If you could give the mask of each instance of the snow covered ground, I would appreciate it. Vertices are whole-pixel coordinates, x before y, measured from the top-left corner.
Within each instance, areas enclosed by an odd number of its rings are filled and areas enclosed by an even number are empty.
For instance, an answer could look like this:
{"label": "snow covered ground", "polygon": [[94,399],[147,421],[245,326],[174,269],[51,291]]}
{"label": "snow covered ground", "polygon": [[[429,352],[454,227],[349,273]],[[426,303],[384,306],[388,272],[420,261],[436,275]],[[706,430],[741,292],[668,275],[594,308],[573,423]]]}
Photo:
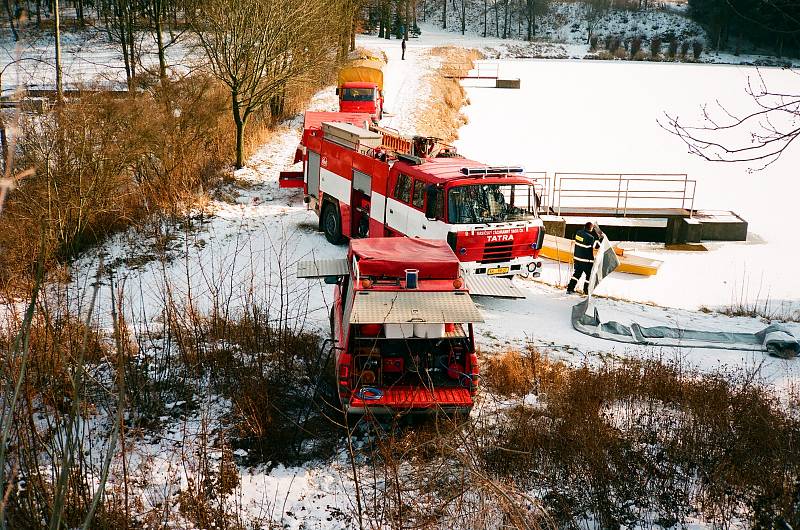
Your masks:
{"label": "snow covered ground", "polygon": [[[599,293],[633,301],[601,300],[602,318],[724,330],[759,329],[766,325],[762,321],[651,307],[649,303],[688,310],[766,297],[794,304],[800,299],[800,279],[784,261],[795,255],[789,222],[799,185],[793,179],[799,153],[790,153],[763,172],[751,174],[737,166],[705,164],[686,153],[679,140],[662,130],[655,121],[663,111],[696,116],[701,105],[720,93],[732,104],[748,103],[742,87],[753,68],[577,61],[514,61],[501,61],[502,72],[522,78],[522,90],[470,89],[469,124],[462,128],[458,146],[468,157],[488,162],[521,164],[532,170],[664,172],[686,172],[700,183],[696,205],[710,209],[733,209],[750,222],[750,242],[712,245],[709,252],[638,251],[665,261],[658,275],[649,278],[615,274],[604,282]],[[235,176],[248,183],[234,203],[214,202],[199,231],[184,234],[179,258],[169,264],[121,265],[116,272],[128,290],[127,308],[140,319],[151,318],[160,310],[166,276],[175,293],[191,294],[198,301],[227,295],[244,296],[246,289],[275,285],[283,267],[292,275],[295,261],[313,256],[344,256],[345,248],[331,246],[316,229],[317,217],[306,209],[299,191],[278,189],[277,174],[288,167],[299,139],[301,120],[297,118],[278,131]],[[524,341],[553,346],[580,361],[593,354],[660,355],[666,352],[603,341],[579,334],[570,327],[569,310],[577,300],[546,284],[522,281],[529,297],[521,301],[481,300],[487,322],[479,328],[483,348],[518,347]],[[415,107],[427,92],[418,80],[436,63],[424,55],[427,48],[453,41],[458,45],[480,46],[485,41],[428,33],[410,43],[406,61],[400,61],[400,43],[369,37],[359,38],[359,45],[384,49],[388,56],[387,109],[403,109],[383,122],[407,132],[414,125],[404,112]],[[779,386],[792,385],[798,375],[795,363],[723,350],[684,350],[673,352],[708,370],[724,366],[760,366],[766,377]],[[324,332],[332,288],[319,284],[308,294],[310,325]],[[140,243],[138,235],[122,236],[106,248],[107,262],[129,257]],[[563,284],[570,274],[566,266],[546,261],[544,281]],[[332,111],[337,104],[332,88],[317,96],[312,108]],[[77,282],[90,277],[97,260],[90,255],[75,265]],[[786,83],[794,74],[768,69],[767,78]]]}
{"label": "snow covered ground", "polygon": [[[789,155],[763,172],[749,175],[742,167],[706,165],[686,154],[679,141],[658,127],[656,120],[663,111],[699,117],[699,106],[722,94],[731,105],[745,105],[744,82],[755,70],[733,67],[576,61],[501,61],[502,75],[522,78],[521,91],[469,88],[468,124],[460,132],[459,149],[472,158],[488,162],[524,164],[529,170],[686,172],[699,181],[698,207],[734,209],[751,223],[752,240],[742,244],[722,244],[705,253],[647,252],[666,262],[656,278],[611,276],[600,290],[632,301],[600,300],[599,309],[603,318],[715,330],[753,331],[766,326],[760,320],[709,315],[695,310],[698,305],[728,304],[739,295],[741,282],[760,283],[773,300],[800,300],[800,281],[784,263],[794,255],[789,221],[799,186],[793,181],[798,153]],[[176,242],[173,261],[141,264],[134,256],[142,247],[138,234],[122,234],[103,249],[107,263],[116,263],[115,275],[134,329],[137,321],[158,321],[166,282],[176,295],[209,304],[214,297],[244,297],[249,289],[265,292],[288,276],[292,289],[301,289],[301,282],[292,281],[295,261],[313,256],[342,257],[346,248],[331,246],[316,229],[317,217],[306,208],[298,191],[278,189],[277,174],[290,166],[303,122],[299,117],[278,130],[235,176],[246,185],[235,188],[235,201],[213,201],[197,231],[186,231]],[[780,390],[796,386],[800,375],[797,361],[784,361],[755,352],[677,348],[663,349],[617,344],[579,334],[570,325],[570,309],[578,299],[542,282],[520,282],[528,297],[521,301],[479,299],[486,322],[478,327],[480,346],[486,354],[508,347],[519,348],[530,343],[573,363],[596,362],[609,356],[677,358],[702,370],[752,370]],[[282,521],[288,528],[348,528],[348,522],[337,515],[351,510],[351,491],[340,454],[330,463],[292,468],[241,468],[243,484],[239,493],[245,513],[290,514]],[[409,42],[406,61],[400,61],[399,41],[360,37],[358,45],[385,50],[389,58],[386,76],[387,109],[395,113],[383,123],[409,133],[413,130],[413,112],[428,93],[420,80],[437,63],[425,55],[430,47],[448,44],[475,47],[499,45],[503,42],[437,32],[428,27],[422,37]],[[143,480],[152,491],[144,497],[157,500],[185,481],[179,469],[182,460],[167,438],[142,442]],[[319,282],[302,292],[296,303],[308,308],[308,327],[325,333],[332,288]],[[74,266],[75,283],[87,284],[97,263],[97,255],[88,255]],[[335,110],[336,99],[331,87],[316,96],[312,109]],[[544,280],[563,283],[569,272],[548,262]],[[791,74],[769,69],[766,78],[780,85],[792,79]],[[189,421],[188,441],[197,436],[199,411]],[[104,288],[98,314],[108,314],[109,294]],[[675,308],[656,307],[638,302],[654,302]],[[178,433],[180,425],[167,426]]]}

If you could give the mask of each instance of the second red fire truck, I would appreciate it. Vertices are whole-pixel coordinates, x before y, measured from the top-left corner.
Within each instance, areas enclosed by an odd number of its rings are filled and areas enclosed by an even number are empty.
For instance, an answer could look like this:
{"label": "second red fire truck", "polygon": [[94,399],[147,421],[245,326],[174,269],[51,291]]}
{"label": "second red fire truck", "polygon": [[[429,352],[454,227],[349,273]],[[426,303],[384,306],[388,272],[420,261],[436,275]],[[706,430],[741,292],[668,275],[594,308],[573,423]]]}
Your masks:
{"label": "second red fire truck", "polygon": [[414,238],[446,240],[454,251],[465,271],[474,275],[507,276],[523,273],[537,274],[541,263],[537,258],[543,243],[544,225],[537,212],[539,199],[534,182],[520,167],[495,167],[457,156],[452,149],[437,150],[435,157],[428,138],[405,141],[415,154],[395,152],[380,130],[364,128],[364,116],[326,113],[322,122],[310,113],[306,117],[305,128],[298,156],[303,162],[302,183],[307,201],[320,218],[320,228],[331,243],[338,244],[350,238],[406,236]]}

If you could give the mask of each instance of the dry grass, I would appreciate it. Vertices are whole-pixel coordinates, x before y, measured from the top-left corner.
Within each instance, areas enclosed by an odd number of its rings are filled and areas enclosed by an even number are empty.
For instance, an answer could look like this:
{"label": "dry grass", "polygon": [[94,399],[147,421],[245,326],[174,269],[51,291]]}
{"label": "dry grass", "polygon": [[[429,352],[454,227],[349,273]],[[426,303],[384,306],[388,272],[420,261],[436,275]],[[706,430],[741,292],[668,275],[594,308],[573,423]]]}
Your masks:
{"label": "dry grass", "polygon": [[[800,424],[769,388],[757,382],[753,374],[697,374],[676,363],[633,360],[606,364],[597,368],[582,367],[566,369],[564,377],[541,381],[538,407],[519,406],[510,410],[484,445],[488,468],[524,487],[543,492],[546,509],[559,525],[576,525],[584,512],[592,513],[604,528],[656,524],[664,526],[680,525],[695,514],[722,526],[738,516],[756,527],[771,527],[784,521],[796,526],[800,519],[795,500],[800,492]],[[525,363],[505,362],[510,369],[525,370]],[[515,380],[503,374],[501,381]]]}
{"label": "dry grass", "polygon": [[530,348],[525,353],[515,350],[509,350],[501,354],[490,357],[484,360],[485,374],[482,380],[493,391],[503,396],[524,396],[532,392],[538,392],[543,388],[551,388],[566,377],[567,370],[563,363],[554,362],[536,348]]}
{"label": "dry grass", "polygon": [[[59,277],[55,272],[86,249],[102,241],[111,234],[162,216],[179,217],[191,206],[200,206],[208,201],[208,192],[226,177],[234,152],[235,131],[230,112],[229,93],[217,82],[200,74],[121,99],[98,93],[72,100],[45,116],[28,117],[23,121],[16,161],[16,166],[36,170],[8,193],[0,221],[0,290],[19,293],[28,289],[40,248],[51,280]],[[268,141],[275,125],[301,111],[318,88],[330,82],[335,72],[333,64],[329,70],[316,72],[316,83],[289,83],[275,108],[265,108],[251,116],[246,131],[245,155],[249,154]]]}
{"label": "dry grass", "polygon": [[16,163],[19,167],[34,168],[35,174],[25,179],[9,194],[0,222],[0,285],[14,287],[29,281],[41,247],[48,270],[67,261],[113,232],[132,226],[155,214],[176,214],[217,182],[232,149],[232,134],[224,90],[207,78],[197,76],[125,99],[116,99],[103,94],[88,95],[69,102],[44,117],[30,117],[23,122]]}
{"label": "dry grass", "polygon": [[451,77],[466,74],[474,65],[474,61],[484,57],[478,50],[449,47],[438,47],[433,49],[428,53],[441,59],[441,66],[427,78],[431,91],[427,105],[419,115],[417,130],[420,135],[436,137],[448,142],[455,140],[458,136],[458,129],[467,123],[467,117],[461,112],[461,108],[469,103],[466,93],[459,80]]}

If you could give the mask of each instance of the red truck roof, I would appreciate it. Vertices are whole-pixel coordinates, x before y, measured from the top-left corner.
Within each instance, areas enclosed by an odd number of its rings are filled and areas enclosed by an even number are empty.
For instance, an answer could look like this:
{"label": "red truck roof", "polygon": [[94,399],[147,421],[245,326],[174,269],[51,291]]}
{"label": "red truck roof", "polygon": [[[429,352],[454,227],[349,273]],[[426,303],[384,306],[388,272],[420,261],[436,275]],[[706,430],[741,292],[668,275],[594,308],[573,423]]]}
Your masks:
{"label": "red truck roof", "polygon": [[304,115],[304,131],[313,128],[321,129],[323,122],[333,122],[348,123],[355,126],[368,129],[371,122],[371,115],[367,113],[341,112],[306,112]]}
{"label": "red truck roof", "polygon": [[[463,173],[462,168],[478,169],[491,167],[486,164],[464,158],[453,157],[455,158],[424,158],[422,164],[404,164],[402,172],[415,177],[420,177],[435,184],[443,184],[455,181],[462,180],[466,183],[478,183],[482,181],[476,179],[484,179],[491,182],[499,176],[503,182],[526,182],[529,178],[523,173],[510,173],[504,168],[491,168],[498,170],[488,175],[469,176]],[[516,181],[508,179],[517,177]]]}
{"label": "red truck roof", "polygon": [[459,275],[460,262],[446,242],[402,237],[394,238],[372,238],[351,240],[348,259],[352,261],[353,257],[357,257],[360,274],[364,276],[400,278],[405,277],[405,269],[419,269],[419,279],[456,279]]}

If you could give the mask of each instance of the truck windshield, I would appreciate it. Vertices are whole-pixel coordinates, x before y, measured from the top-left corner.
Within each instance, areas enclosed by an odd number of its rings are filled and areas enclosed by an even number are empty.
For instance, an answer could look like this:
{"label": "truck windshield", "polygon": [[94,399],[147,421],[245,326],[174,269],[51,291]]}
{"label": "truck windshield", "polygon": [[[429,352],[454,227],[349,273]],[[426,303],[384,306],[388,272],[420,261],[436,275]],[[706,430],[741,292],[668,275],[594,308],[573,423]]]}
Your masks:
{"label": "truck windshield", "polygon": [[537,205],[538,198],[533,186],[528,184],[477,184],[453,187],[448,193],[448,222],[455,224],[499,222],[524,220],[536,217]]}
{"label": "truck windshield", "polygon": [[341,92],[341,99],[345,101],[373,101],[374,97],[374,89],[370,88],[344,88]]}

